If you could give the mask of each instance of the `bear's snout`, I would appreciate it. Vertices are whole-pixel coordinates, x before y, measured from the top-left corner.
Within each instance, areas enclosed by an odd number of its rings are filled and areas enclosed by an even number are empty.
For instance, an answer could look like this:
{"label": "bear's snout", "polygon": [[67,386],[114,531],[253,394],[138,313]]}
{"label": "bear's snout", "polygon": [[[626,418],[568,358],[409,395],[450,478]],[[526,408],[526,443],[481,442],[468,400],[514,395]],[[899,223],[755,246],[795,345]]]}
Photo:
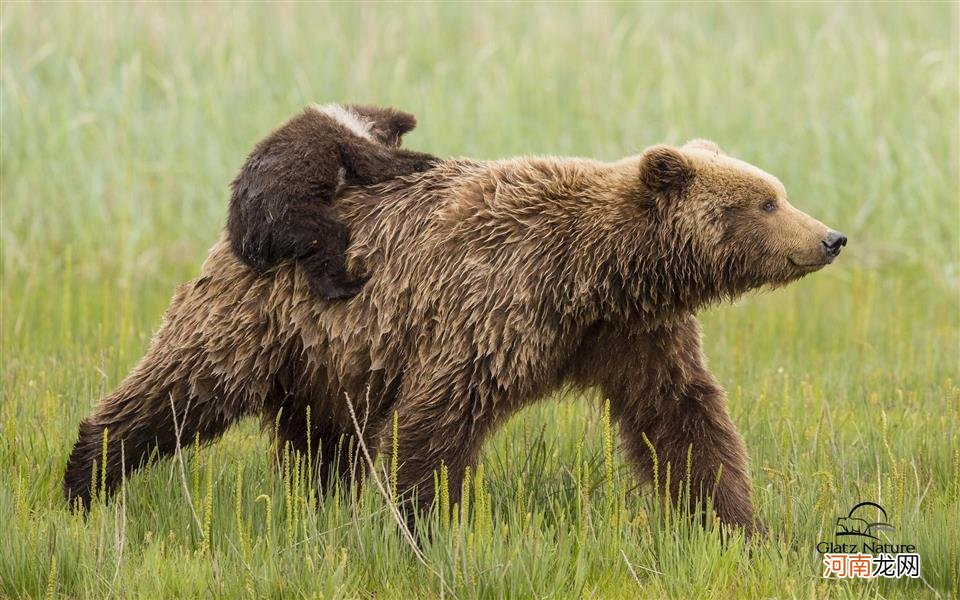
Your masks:
{"label": "bear's snout", "polygon": [[826,237],[822,242],[825,254],[830,259],[832,259],[839,255],[843,246],[847,245],[847,237],[840,232],[831,229],[827,232]]}

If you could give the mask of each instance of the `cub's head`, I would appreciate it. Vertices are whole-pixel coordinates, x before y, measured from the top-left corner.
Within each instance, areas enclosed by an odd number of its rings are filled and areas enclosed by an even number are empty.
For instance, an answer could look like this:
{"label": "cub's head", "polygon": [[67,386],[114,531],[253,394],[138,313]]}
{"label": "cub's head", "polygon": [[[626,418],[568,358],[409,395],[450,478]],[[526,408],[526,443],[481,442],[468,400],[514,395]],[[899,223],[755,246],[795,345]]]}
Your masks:
{"label": "cub's head", "polygon": [[834,261],[848,238],[792,206],[782,183],[775,177],[752,165],[727,155],[714,143],[706,140],[693,140],[682,147],[656,146],[647,149],[640,157],[641,203],[654,214],[664,233],[663,243],[681,245],[685,250],[685,260],[701,263],[690,267],[716,278],[721,293],[734,294],[765,285],[782,285],[822,268]]}

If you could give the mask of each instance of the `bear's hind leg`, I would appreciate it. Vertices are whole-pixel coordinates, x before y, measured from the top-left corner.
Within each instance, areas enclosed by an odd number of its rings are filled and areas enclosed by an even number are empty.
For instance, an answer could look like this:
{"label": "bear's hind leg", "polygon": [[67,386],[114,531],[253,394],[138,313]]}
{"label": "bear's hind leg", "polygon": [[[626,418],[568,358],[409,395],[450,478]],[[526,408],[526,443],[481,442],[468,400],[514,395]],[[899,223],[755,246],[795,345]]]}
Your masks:
{"label": "bear's hind leg", "polygon": [[134,374],[121,384],[120,388],[102,400],[95,413],[80,423],[79,435],[68,460],[64,476],[63,489],[65,498],[72,508],[79,502],[83,510],[89,509],[94,496],[109,497],[126,476],[143,466],[154,453],[160,458],[174,453],[179,444],[188,445],[197,438],[204,443],[217,438],[243,414],[243,407],[214,394],[190,397],[187,382],[180,382],[166,386],[156,385],[148,378]]}

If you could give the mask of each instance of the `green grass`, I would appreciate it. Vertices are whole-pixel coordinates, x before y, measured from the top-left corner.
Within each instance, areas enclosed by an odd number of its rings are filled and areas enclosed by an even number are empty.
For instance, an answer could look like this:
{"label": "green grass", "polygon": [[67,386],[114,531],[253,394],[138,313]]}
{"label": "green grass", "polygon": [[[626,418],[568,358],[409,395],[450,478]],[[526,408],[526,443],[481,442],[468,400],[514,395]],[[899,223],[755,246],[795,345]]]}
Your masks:
{"label": "green grass", "polygon": [[[301,597],[903,597],[960,595],[960,299],[957,5],[588,5],[240,6],[2,4],[2,163],[2,392],[0,422],[0,596],[138,597],[281,596]],[[771,528],[770,537],[752,548],[676,519],[635,483],[620,454],[606,443],[601,399],[562,398],[523,412],[487,445],[466,513],[424,546],[425,566],[404,544],[373,485],[355,502],[342,496],[311,507],[308,486],[272,463],[268,442],[249,421],[209,448],[184,450],[183,463],[164,461],[134,477],[114,503],[96,506],[87,520],[64,510],[59,481],[79,421],[142,355],[176,284],[193,277],[224,221],[228,183],[252,144],[285,117],[314,100],[366,101],[406,107],[421,118],[407,144],[439,154],[493,158],[524,153],[577,154],[612,160],[654,143],[706,137],[782,178],[795,204],[852,238],[837,264],[786,289],[750,297],[703,315],[707,351],[751,454],[757,510]],[[815,543],[831,537],[834,519],[864,498],[885,504],[900,538],[920,547],[924,581],[830,581],[822,579]]]}

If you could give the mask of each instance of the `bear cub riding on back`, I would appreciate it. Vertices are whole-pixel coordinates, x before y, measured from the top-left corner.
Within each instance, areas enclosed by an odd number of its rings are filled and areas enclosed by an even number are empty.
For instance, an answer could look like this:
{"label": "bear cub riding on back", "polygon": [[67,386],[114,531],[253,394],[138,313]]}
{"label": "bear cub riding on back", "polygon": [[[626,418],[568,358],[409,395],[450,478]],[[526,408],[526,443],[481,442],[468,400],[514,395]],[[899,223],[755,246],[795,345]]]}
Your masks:
{"label": "bear cub riding on back", "polygon": [[232,184],[227,230],[233,251],[248,266],[261,273],[287,260],[297,261],[305,270],[311,291],[324,299],[348,298],[360,292],[366,280],[352,277],[346,268],[345,255],[349,242],[348,230],[337,217],[333,204],[336,195],[343,186],[375,184],[400,176],[428,170],[439,160],[430,155],[400,148],[402,136],[415,128],[417,119],[411,114],[391,108],[357,105],[309,106],[257,144]]}

